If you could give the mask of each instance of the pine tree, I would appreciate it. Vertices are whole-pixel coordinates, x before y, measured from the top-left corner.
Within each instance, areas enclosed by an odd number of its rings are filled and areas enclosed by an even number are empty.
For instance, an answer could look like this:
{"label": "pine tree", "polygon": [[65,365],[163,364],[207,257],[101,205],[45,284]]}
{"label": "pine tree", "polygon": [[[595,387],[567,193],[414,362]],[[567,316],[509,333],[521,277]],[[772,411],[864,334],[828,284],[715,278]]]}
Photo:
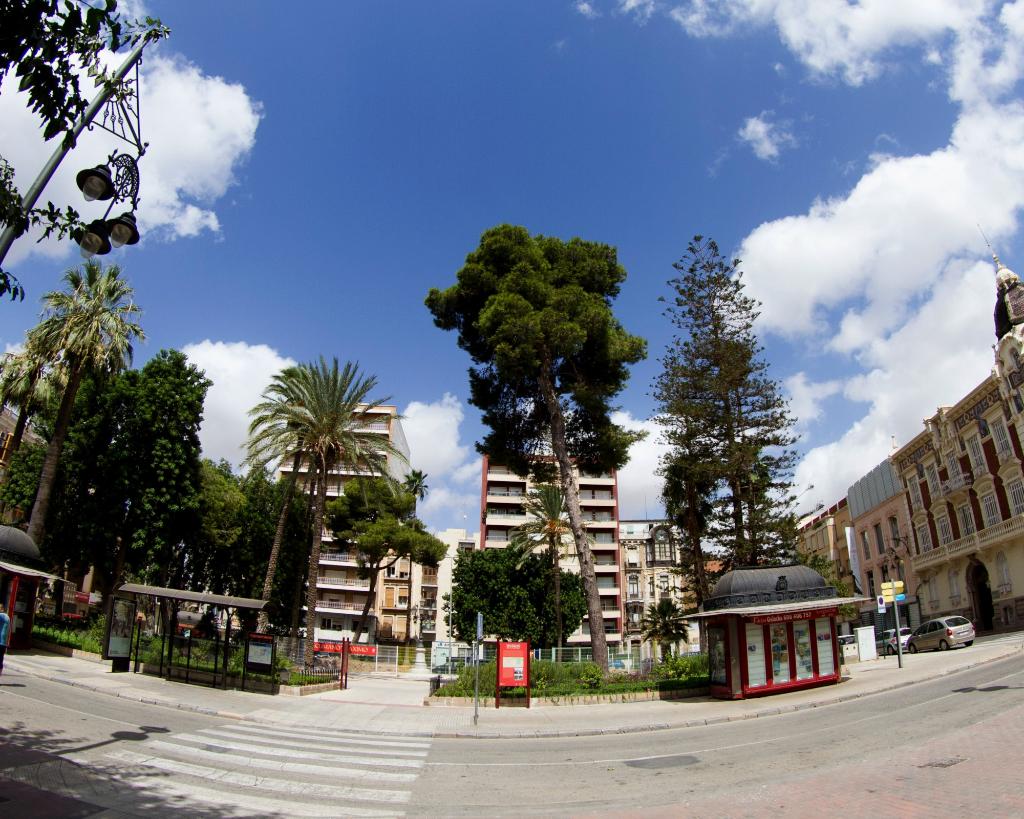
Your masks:
{"label": "pine tree", "polygon": [[663,371],[655,382],[654,396],[659,402],[659,415],[670,450],[662,462],[666,509],[683,531],[687,546],[683,567],[702,602],[708,591],[702,540],[716,545],[725,568],[777,564],[791,558],[796,531],[790,491],[792,470],[795,463],[793,421],[777,382],[770,378],[754,329],[760,304],[745,294],[739,260],[725,261],[714,241],[696,235],[683,258],[673,266],[681,274],[669,282],[675,294],[666,313],[679,332],[662,358]]}

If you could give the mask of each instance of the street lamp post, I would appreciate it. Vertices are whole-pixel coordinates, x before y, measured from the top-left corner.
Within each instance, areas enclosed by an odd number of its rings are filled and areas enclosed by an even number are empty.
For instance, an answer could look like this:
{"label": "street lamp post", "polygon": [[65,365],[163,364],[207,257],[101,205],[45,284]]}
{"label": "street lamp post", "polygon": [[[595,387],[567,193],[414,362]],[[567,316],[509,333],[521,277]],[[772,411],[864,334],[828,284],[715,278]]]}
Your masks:
{"label": "street lamp post", "polygon": [[[75,236],[85,257],[109,252],[110,248],[137,243],[139,236],[133,211],[137,205],[139,180],[137,164],[133,157],[115,152],[109,159],[115,167],[115,175],[111,176],[110,169],[104,165],[78,174],[78,183],[87,201],[113,199],[113,203],[132,200],[132,211],[106,222],[110,207],[102,220],[95,220],[83,231],[77,231]],[[78,121],[51,156],[22,198],[22,210],[26,215],[34,208],[42,192],[65,157],[85,130],[91,127],[96,117],[121,85],[130,70],[136,69],[136,96],[138,92],[137,68],[145,46],[158,37],[151,34],[141,39],[87,107]],[[101,126],[135,147],[140,158],[147,146],[141,141],[138,108],[132,111],[121,100],[113,117],[119,126],[117,131],[105,124]],[[17,224],[9,224],[0,235],[0,266],[18,234]]]}

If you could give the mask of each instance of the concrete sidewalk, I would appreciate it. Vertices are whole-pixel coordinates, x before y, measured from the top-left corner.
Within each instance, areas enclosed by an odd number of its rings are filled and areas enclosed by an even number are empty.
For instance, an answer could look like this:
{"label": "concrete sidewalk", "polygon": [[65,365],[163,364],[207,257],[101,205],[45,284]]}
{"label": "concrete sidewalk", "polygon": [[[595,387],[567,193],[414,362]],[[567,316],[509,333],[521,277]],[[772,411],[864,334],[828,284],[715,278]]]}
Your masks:
{"label": "concrete sidewalk", "polygon": [[473,707],[422,706],[429,687],[426,681],[398,678],[352,677],[348,691],[331,691],[305,697],[289,697],[217,690],[131,673],[111,674],[108,664],[38,652],[8,655],[4,674],[25,674],[131,700],[222,717],[288,727],[331,727],[348,731],[441,737],[553,737],[635,732],[714,724],[818,707],[924,681],[1008,656],[1024,657],[1024,632],[980,639],[970,648],[905,656],[905,668],[899,668],[895,657],[848,665],[841,684],[744,701],[724,701],[703,697],[671,701],[498,709],[480,707],[478,725],[473,725]]}

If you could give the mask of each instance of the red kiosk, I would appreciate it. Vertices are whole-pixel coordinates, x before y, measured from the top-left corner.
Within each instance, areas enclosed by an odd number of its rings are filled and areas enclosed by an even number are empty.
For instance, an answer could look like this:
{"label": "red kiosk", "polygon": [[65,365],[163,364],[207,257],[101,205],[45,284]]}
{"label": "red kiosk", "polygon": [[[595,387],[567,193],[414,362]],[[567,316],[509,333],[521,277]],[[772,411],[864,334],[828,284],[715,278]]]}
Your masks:
{"label": "red kiosk", "polygon": [[30,649],[32,642],[32,628],[38,591],[43,582],[60,579],[55,576],[43,571],[39,550],[31,538],[23,531],[11,526],[0,526],[0,600],[6,607],[11,623],[9,646],[13,649]]}
{"label": "red kiosk", "polygon": [[839,650],[836,637],[836,619],[839,605],[863,601],[861,597],[837,598],[835,588],[827,585],[821,575],[806,566],[791,565],[768,568],[738,569],[724,574],[696,617],[705,619],[709,660],[710,692],[714,697],[734,699],[780,693],[839,681]]}

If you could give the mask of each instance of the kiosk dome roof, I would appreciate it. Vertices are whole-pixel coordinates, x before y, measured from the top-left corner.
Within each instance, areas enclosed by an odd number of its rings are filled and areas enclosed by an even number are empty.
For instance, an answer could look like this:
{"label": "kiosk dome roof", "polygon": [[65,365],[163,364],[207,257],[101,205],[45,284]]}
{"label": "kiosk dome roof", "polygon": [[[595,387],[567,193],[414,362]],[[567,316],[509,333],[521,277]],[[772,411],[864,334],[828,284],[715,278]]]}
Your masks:
{"label": "kiosk dome roof", "polygon": [[20,529],[10,526],[2,525],[0,529],[0,554],[5,553],[12,558],[21,558],[28,561],[35,562],[40,559],[40,553],[38,547],[29,535]]}
{"label": "kiosk dome roof", "polygon": [[748,605],[752,606],[770,603],[824,599],[835,597],[835,587],[828,586],[821,574],[806,566],[797,564],[784,566],[738,569],[728,572],[720,578],[708,600],[704,604],[704,611]]}

